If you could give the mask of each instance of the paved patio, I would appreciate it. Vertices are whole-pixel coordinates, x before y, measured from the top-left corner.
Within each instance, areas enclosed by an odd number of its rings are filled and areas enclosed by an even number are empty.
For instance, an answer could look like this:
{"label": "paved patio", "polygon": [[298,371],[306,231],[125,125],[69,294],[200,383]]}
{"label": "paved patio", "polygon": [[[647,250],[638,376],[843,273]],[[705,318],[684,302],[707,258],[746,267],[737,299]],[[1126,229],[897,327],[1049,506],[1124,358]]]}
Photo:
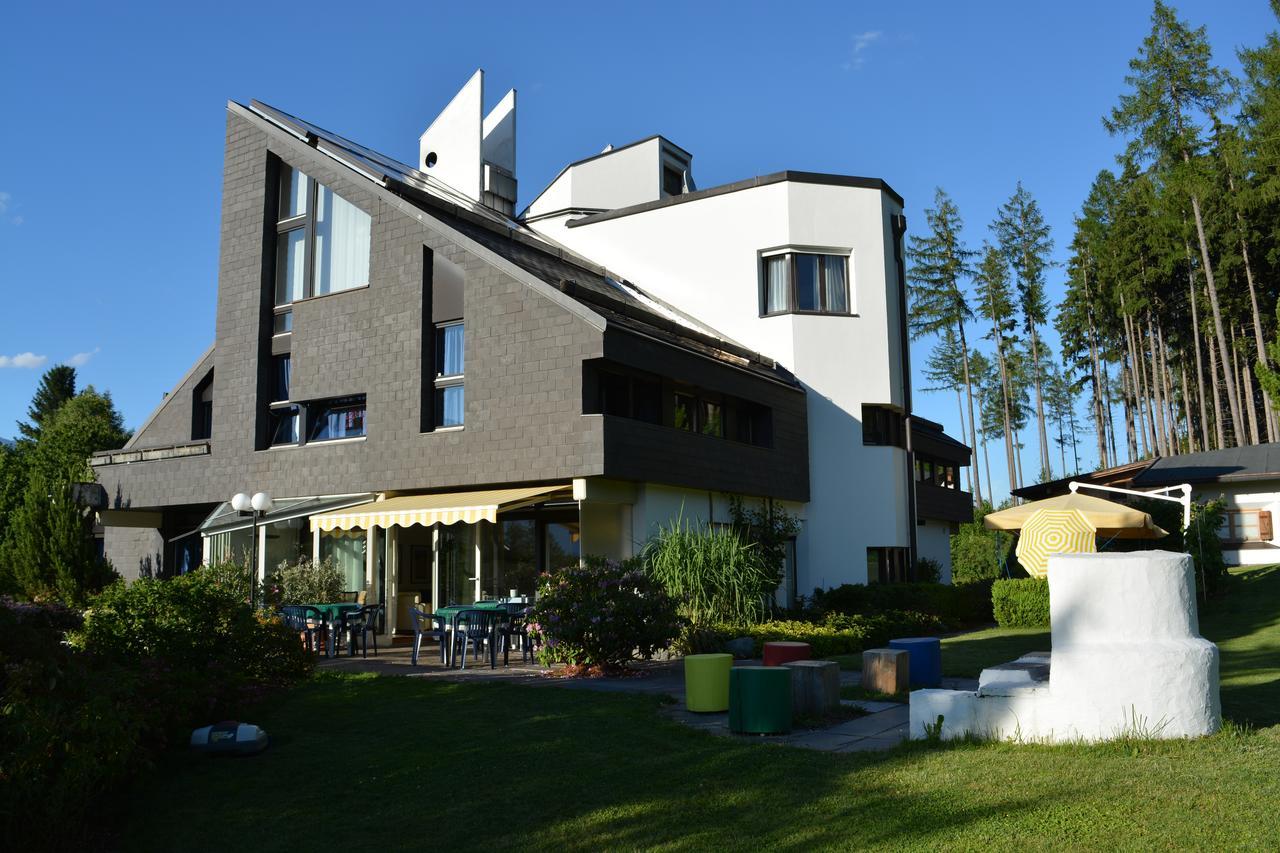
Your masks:
{"label": "paved patio", "polygon": [[[830,752],[852,752],[890,749],[908,737],[909,707],[900,703],[842,699],[842,704],[865,711],[864,715],[821,728],[797,729],[788,735],[770,736],[738,735],[729,731],[727,713],[693,713],[684,709],[684,682],[681,661],[648,661],[635,664],[635,674],[629,677],[554,678],[549,669],[535,663],[522,663],[516,653],[505,667],[500,657],[497,668],[490,669],[487,658],[468,660],[466,669],[448,668],[441,664],[438,645],[425,646],[416,667],[411,664],[411,650],[403,645],[379,650],[378,656],[321,658],[318,666],[323,670],[457,681],[492,680],[542,687],[553,687],[611,693],[638,693],[667,695],[675,701],[660,712],[669,719],[710,734]],[[950,689],[975,690],[977,680],[944,678],[942,686]],[[841,686],[860,685],[861,672],[841,670]],[[736,665],[759,665],[760,661],[740,661]]]}

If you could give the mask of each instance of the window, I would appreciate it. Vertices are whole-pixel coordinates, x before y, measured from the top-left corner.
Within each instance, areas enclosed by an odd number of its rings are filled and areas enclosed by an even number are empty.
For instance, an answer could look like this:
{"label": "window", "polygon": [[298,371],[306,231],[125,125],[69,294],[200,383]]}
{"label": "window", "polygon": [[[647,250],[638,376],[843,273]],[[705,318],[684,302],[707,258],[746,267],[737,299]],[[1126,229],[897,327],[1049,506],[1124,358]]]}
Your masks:
{"label": "window", "polygon": [[365,436],[366,400],[364,395],[348,397],[331,399],[308,404],[307,408],[308,422],[308,441],[321,441]]}
{"label": "window", "polygon": [[299,443],[300,433],[299,427],[300,419],[300,407],[295,405],[280,407],[274,407],[269,410],[269,442],[271,446],[295,445]]}
{"label": "window", "polygon": [[676,167],[667,165],[662,168],[662,185],[663,193],[668,196],[676,196],[682,194],[684,189],[683,171]]}
{"label": "window", "polygon": [[851,313],[848,283],[848,257],[843,255],[789,252],[763,256],[761,316],[789,313],[812,313],[846,315]]}
{"label": "window", "polygon": [[905,434],[903,416],[891,408],[880,405],[862,405],[863,445],[875,445],[905,447]]}
{"label": "window", "polygon": [[678,429],[690,431],[695,431],[696,398],[688,394],[676,393],[674,397],[673,410],[673,425]]}
{"label": "window", "polygon": [[465,394],[463,382],[465,357],[464,323],[458,322],[438,325],[435,331],[435,376],[434,426],[438,428],[463,426],[465,413]]}
{"label": "window", "polygon": [[1224,542],[1239,543],[1270,541],[1273,536],[1271,511],[1252,509],[1248,510],[1229,510],[1224,512],[1222,523],[1219,529],[1219,536]]}
{"label": "window", "polygon": [[300,300],[368,285],[371,225],[371,216],[297,169],[282,164],[279,184],[275,286],[275,317],[273,333],[281,334],[292,330],[291,303]]}
{"label": "window", "polygon": [[720,403],[706,400],[699,400],[699,429],[705,435],[711,435],[719,437],[724,437],[723,408]]}
{"label": "window", "polygon": [[212,370],[199,382],[193,390],[192,431],[191,440],[211,439],[212,435],[213,401],[213,378],[214,374]]}
{"label": "window", "polygon": [[286,402],[290,399],[289,393],[291,370],[291,356],[287,354],[273,357],[272,395],[271,403]]}
{"label": "window", "polygon": [[910,568],[909,549],[902,547],[869,547],[867,551],[867,583],[897,583],[910,581],[914,575]]}

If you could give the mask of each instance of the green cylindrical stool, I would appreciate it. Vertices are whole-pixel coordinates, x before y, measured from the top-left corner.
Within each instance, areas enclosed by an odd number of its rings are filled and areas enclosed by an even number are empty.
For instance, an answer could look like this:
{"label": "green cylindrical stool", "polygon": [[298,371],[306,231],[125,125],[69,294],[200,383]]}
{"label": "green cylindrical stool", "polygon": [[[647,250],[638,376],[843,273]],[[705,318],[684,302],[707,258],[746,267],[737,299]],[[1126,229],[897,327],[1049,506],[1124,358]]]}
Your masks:
{"label": "green cylindrical stool", "polygon": [[731,731],[739,733],[770,734],[786,733],[790,731],[792,722],[791,671],[785,667],[733,667],[729,675],[729,725]]}
{"label": "green cylindrical stool", "polygon": [[731,654],[716,653],[689,655],[684,657],[686,708],[692,712],[723,712],[729,709],[729,687],[733,658]]}

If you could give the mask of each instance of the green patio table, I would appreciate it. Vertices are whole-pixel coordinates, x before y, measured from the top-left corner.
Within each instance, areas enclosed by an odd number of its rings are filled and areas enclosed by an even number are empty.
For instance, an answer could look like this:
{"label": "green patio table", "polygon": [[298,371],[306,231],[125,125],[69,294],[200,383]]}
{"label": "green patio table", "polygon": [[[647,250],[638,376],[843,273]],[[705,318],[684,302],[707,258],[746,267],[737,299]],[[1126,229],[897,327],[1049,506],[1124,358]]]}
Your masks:
{"label": "green patio table", "polygon": [[[494,600],[483,600],[468,604],[449,605],[435,610],[435,615],[443,619],[450,634],[454,629],[457,615],[461,612],[468,610],[488,610],[505,611],[506,603]],[[452,643],[450,640],[446,659],[448,666],[453,666]]]}
{"label": "green patio table", "polygon": [[320,611],[328,626],[327,657],[333,657],[336,653],[336,638],[337,630],[341,625],[343,617],[349,612],[357,612],[363,607],[359,603],[340,602],[339,603],[307,604],[302,606],[312,607]]}

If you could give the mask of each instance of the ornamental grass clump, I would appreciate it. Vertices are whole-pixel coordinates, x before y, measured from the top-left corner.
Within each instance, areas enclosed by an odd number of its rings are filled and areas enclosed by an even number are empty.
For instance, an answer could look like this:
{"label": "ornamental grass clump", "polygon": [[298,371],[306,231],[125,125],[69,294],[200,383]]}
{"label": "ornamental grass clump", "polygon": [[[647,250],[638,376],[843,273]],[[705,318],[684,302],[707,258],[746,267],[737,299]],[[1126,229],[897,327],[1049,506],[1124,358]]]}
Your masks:
{"label": "ornamental grass clump", "polygon": [[679,603],[680,611],[693,625],[720,623],[748,625],[762,621],[769,614],[769,600],[781,581],[781,568],[770,561],[757,543],[749,541],[736,526],[724,527],[690,523],[680,518],[659,529],[656,535],[643,549],[642,558],[650,575]]}
{"label": "ornamental grass clump", "polygon": [[283,605],[320,604],[340,601],[344,590],[345,579],[330,557],[316,562],[305,557],[294,563],[282,562],[268,583],[268,599]]}
{"label": "ornamental grass clump", "polygon": [[540,577],[537,601],[532,612],[531,629],[541,643],[539,658],[544,665],[555,663],[569,664],[584,672],[616,672],[636,658],[650,659],[655,652],[668,646],[680,633],[682,625],[675,603],[665,590],[642,570],[636,560],[620,562],[589,558],[581,565],[567,567]]}

